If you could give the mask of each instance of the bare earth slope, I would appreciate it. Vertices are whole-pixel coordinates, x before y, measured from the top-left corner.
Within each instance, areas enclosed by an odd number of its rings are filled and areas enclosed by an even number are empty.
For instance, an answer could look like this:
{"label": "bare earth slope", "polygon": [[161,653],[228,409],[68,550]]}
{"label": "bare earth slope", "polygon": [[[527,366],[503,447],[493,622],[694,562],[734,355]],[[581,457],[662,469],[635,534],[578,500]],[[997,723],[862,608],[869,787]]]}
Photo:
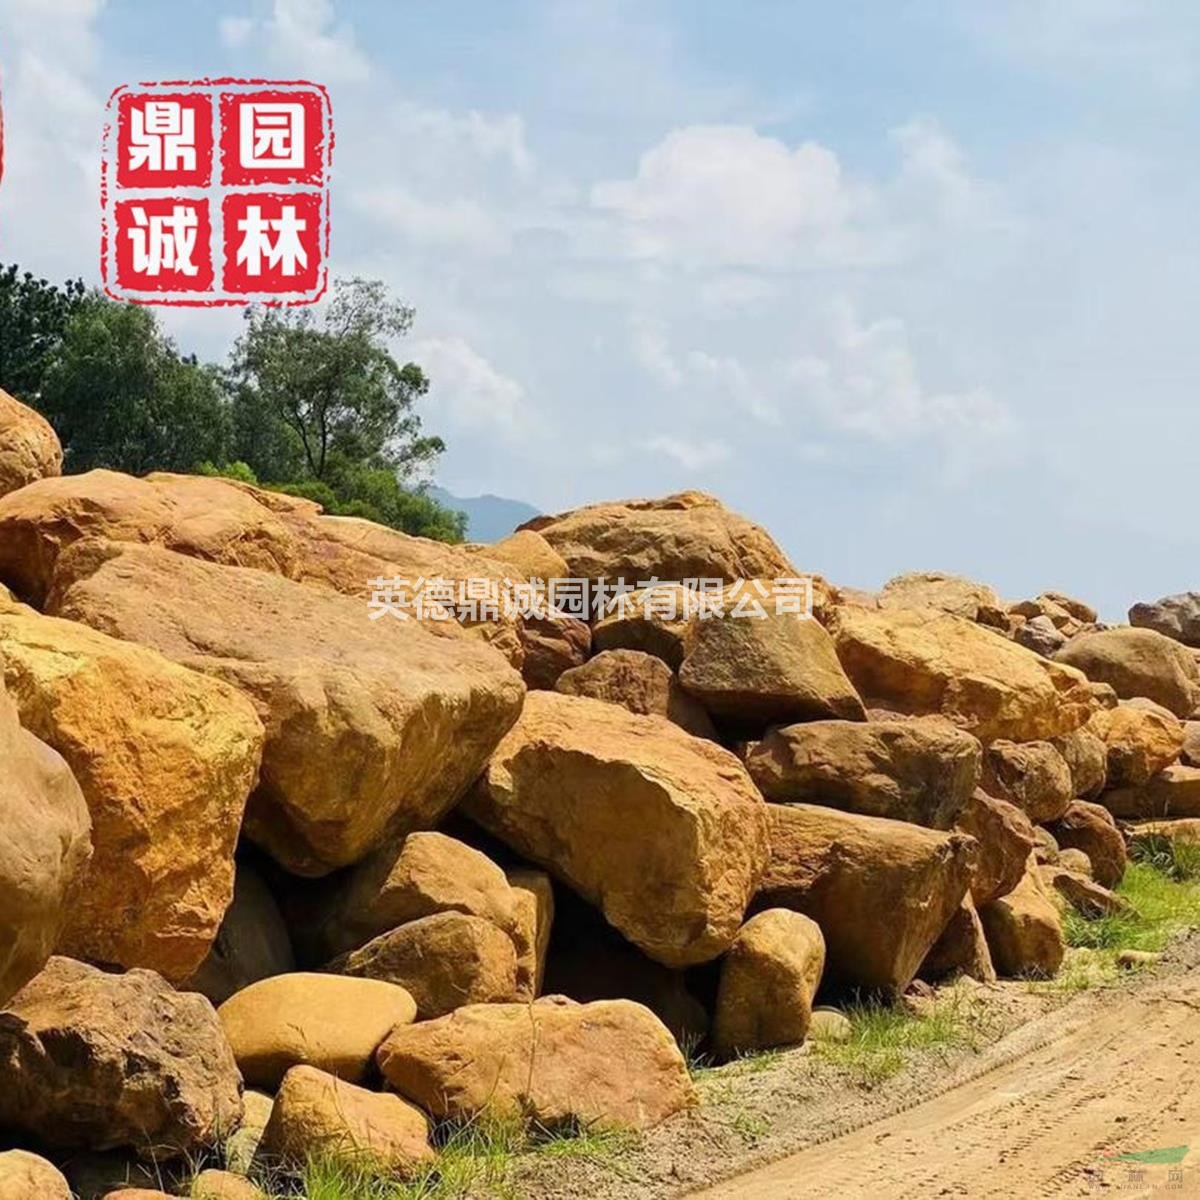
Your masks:
{"label": "bare earth slope", "polygon": [[[973,1079],[918,1105],[693,1195],[711,1200],[786,1200],[790,1197],[884,1198],[949,1196],[990,1197],[1077,1197],[1118,1190],[1124,1195],[1200,1195],[1200,969],[1193,969],[1128,992],[1087,995],[1001,1039],[976,1066]],[[1111,1160],[1107,1156],[1190,1146],[1179,1164]]]}

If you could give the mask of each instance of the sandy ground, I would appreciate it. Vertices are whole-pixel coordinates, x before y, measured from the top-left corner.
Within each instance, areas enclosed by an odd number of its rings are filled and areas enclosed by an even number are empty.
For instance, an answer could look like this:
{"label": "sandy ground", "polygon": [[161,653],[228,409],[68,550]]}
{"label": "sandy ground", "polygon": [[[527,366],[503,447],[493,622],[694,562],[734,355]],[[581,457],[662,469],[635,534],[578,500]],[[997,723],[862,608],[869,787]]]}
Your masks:
{"label": "sandy ground", "polygon": [[[923,1054],[901,1073],[873,1087],[814,1057],[793,1052],[763,1066],[736,1064],[701,1076],[702,1107],[651,1132],[634,1150],[611,1161],[557,1163],[552,1179],[539,1170],[520,1183],[522,1196],[649,1200],[687,1196],[715,1200],[788,1200],[793,1197],[886,1198],[963,1197],[1200,1196],[1200,934],[1176,944],[1160,967],[1117,986],[1071,996],[1016,984],[967,989],[965,1002],[978,1006],[978,1046]],[[1113,1160],[1112,1155],[1192,1147],[1177,1164]]]}

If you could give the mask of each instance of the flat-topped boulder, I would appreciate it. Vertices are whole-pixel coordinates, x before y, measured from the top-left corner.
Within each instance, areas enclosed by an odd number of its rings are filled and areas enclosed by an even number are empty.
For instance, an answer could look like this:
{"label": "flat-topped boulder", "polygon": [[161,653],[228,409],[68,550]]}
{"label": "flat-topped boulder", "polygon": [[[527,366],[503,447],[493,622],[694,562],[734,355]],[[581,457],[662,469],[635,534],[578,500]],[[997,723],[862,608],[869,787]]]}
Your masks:
{"label": "flat-topped boulder", "polygon": [[745,760],[752,778],[769,802],[812,802],[866,815],[909,821],[933,828],[948,829],[973,793],[980,773],[981,747],[976,739],[940,717],[906,720],[856,721],[834,720],[805,722],[774,729],[750,748]]}
{"label": "flat-topped boulder", "polygon": [[1191,651],[1176,641],[1148,628],[1115,628],[1081,634],[1056,653],[1055,661],[1080,669],[1089,680],[1110,684],[1122,700],[1144,697],[1161,705],[1180,718],[1189,718],[1200,700],[1200,670]]}
{"label": "flat-topped boulder", "polygon": [[896,576],[887,582],[877,595],[879,607],[884,609],[909,608],[934,608],[974,621],[1003,628],[1006,605],[990,586],[956,575],[939,572],[911,572]]}
{"label": "flat-topped boulder", "polygon": [[521,680],[498,653],[464,636],[436,636],[415,621],[373,623],[361,602],[253,569],[220,566],[151,546],[79,542],[60,559],[51,606],[57,613],[112,635],[151,648],[182,665],[229,682],[250,698],[266,730],[260,780],[246,813],[245,833],[293,873],[316,876],[360,860],[391,836],[434,825],[465,791],[519,712],[524,691]]}
{"label": "flat-topped boulder", "polygon": [[845,671],[868,706],[914,715],[942,714],[985,742],[1001,739],[1024,741],[1062,736],[1086,722],[1095,705],[1083,673],[1044,659],[983,626],[935,609],[878,611],[846,605],[836,610],[833,628],[837,652]]}
{"label": "flat-topped boulder", "polygon": [[519,720],[494,753],[482,777],[463,804],[467,814],[494,835],[598,906],[608,921],[648,955],[669,966],[687,966],[717,957],[733,941],[768,854],[766,807],[741,763],[727,750],[687,734],[663,718],[632,715],[611,703],[547,692],[531,692]]}

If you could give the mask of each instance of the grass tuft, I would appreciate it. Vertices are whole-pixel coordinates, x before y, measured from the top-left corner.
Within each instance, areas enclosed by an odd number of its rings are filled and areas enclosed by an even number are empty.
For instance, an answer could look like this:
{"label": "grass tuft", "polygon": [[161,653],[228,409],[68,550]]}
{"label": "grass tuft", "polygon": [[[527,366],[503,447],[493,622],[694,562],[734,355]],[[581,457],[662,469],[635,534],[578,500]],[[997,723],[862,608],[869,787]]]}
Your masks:
{"label": "grass tuft", "polygon": [[[1190,867],[1184,865],[1190,854],[1168,859],[1158,855],[1129,862],[1122,882],[1116,890],[1131,904],[1129,911],[1089,920],[1068,909],[1063,918],[1064,935],[1069,946],[1116,953],[1121,950],[1161,951],[1178,932],[1200,925],[1200,874],[1193,874]],[[1198,848],[1178,846],[1176,852]]]}
{"label": "grass tuft", "polygon": [[844,1009],[851,1022],[851,1034],[846,1042],[814,1042],[812,1052],[824,1060],[848,1069],[865,1083],[877,1083],[899,1072],[913,1056],[923,1051],[979,1045],[984,1036],[982,1010],[959,991],[950,988],[930,1004],[919,1017],[900,1006],[891,1006],[875,1000],[854,1003]]}

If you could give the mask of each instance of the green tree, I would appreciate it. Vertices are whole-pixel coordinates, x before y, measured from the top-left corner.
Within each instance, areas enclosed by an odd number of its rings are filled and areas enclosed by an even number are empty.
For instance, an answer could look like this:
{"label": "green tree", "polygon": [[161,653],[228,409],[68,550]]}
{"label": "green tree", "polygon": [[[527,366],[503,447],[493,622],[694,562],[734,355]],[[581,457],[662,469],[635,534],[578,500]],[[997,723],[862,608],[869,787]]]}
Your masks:
{"label": "green tree", "polygon": [[235,406],[249,416],[234,418],[239,438],[252,432],[258,443],[238,443],[236,456],[264,476],[276,473],[260,456],[299,455],[308,479],[334,483],[349,464],[392,470],[401,481],[407,481],[445,449],[441,438],[421,436],[421,421],[413,405],[428,389],[428,381],[416,363],[399,364],[388,345],[411,329],[413,309],[390,299],[382,282],[354,279],[335,283],[332,301],[322,310],[254,308],[247,311],[247,329],[234,350],[233,373]]}
{"label": "green tree", "polygon": [[231,428],[218,370],[179,354],[173,342],[162,334],[152,313],[145,307],[114,302],[93,291],[80,300],[45,371],[38,406],[55,427],[64,445],[66,471],[79,472],[102,466],[138,475],[154,470],[187,472],[203,460],[224,461],[228,456]]}
{"label": "green tree", "polygon": [[37,405],[46,371],[60,345],[68,323],[82,301],[86,290],[81,280],[68,280],[61,288],[27,271],[22,274],[16,264],[0,268],[0,387],[33,405]]}

